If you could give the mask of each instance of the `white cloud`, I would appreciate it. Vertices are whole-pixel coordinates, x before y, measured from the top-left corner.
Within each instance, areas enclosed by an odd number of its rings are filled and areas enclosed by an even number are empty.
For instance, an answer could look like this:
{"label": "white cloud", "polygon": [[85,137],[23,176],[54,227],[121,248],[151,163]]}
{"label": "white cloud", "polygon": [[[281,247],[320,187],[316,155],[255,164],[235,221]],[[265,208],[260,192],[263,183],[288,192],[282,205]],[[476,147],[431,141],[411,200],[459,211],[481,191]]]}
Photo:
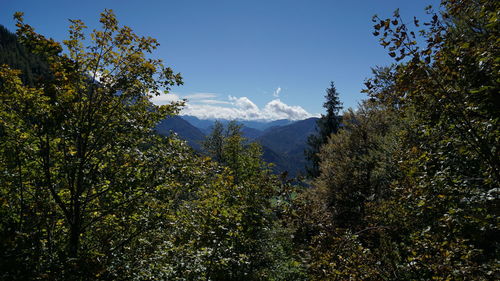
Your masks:
{"label": "white cloud", "polygon": [[215,100],[211,99],[202,99],[194,101],[191,102],[206,104],[220,104],[231,105],[232,103],[228,101]]}
{"label": "white cloud", "polygon": [[[218,94],[212,93],[195,93],[184,95],[176,93],[168,93],[157,96],[153,95],[152,101],[156,104],[167,104],[180,101],[187,99],[186,105],[181,109],[181,114],[195,116],[201,119],[221,119],[256,120],[275,120],[282,119],[299,120],[317,116],[317,114],[311,114],[301,107],[297,106],[287,105],[278,98],[272,100],[266,104],[263,108],[259,108],[254,102],[247,97],[237,97],[229,95],[226,100],[217,99]],[[281,89],[279,86],[274,92],[273,96],[279,96]]]}
{"label": "white cloud", "polygon": [[211,99],[217,97],[217,94],[213,93],[193,93],[195,94],[191,94],[183,96],[183,98],[185,98],[189,100],[208,99]]}
{"label": "white cloud", "polygon": [[228,98],[232,103],[232,104],[238,108],[240,108],[249,111],[259,111],[259,109],[251,100],[246,97],[237,98],[237,97],[232,96],[228,96]]}
{"label": "white cloud", "polygon": [[298,120],[305,119],[313,116],[305,110],[299,106],[291,106],[284,103],[280,99],[276,99],[266,104],[262,112],[264,116],[269,117],[265,119],[283,119]]}
{"label": "white cloud", "polygon": [[153,94],[153,96],[151,100],[154,103],[160,105],[169,104],[169,103],[181,101],[181,99],[178,94],[173,93],[169,93],[167,94],[163,93],[157,96]]}
{"label": "white cloud", "polygon": [[181,112],[181,114],[195,116],[201,119],[222,119],[257,120],[276,120],[281,119],[300,120],[315,116],[317,116],[309,113],[300,106],[291,106],[284,103],[280,99],[275,99],[266,104],[262,109],[247,97],[240,97],[228,96],[228,101],[213,100],[209,99],[205,100],[198,100],[195,102],[188,102]]}
{"label": "white cloud", "polygon": [[273,92],[273,96],[278,98],[282,89],[283,88],[279,87]]}
{"label": "white cloud", "polygon": [[253,116],[244,110],[240,109],[241,108],[218,106],[214,105],[200,104],[187,104],[180,113],[182,114],[195,116],[201,119],[230,119],[228,120],[237,119],[244,119],[246,120],[255,119],[255,116]]}

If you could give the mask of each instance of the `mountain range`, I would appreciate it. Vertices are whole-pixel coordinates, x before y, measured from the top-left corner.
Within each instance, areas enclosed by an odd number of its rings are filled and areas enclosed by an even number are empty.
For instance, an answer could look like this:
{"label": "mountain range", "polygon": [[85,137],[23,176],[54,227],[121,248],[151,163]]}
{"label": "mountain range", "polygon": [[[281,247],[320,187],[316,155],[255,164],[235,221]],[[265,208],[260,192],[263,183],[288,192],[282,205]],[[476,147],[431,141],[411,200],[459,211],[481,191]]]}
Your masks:
{"label": "mountain range", "polygon": [[[279,120],[267,122],[263,121],[237,121],[242,127],[243,136],[250,141],[256,141],[262,145],[263,157],[266,162],[275,164],[273,170],[277,173],[287,172],[291,176],[296,176],[300,174],[304,174],[304,169],[306,162],[304,155],[308,136],[316,132],[316,123],[318,119],[314,117],[307,119],[298,121],[286,120]],[[157,125],[156,131],[162,135],[169,135],[173,132],[177,134],[180,138],[186,140],[191,147],[196,150],[202,152],[201,144],[207,134],[211,132],[215,120],[203,120],[193,116],[172,116],[165,119]],[[231,121],[222,119],[218,121],[225,125]]]}

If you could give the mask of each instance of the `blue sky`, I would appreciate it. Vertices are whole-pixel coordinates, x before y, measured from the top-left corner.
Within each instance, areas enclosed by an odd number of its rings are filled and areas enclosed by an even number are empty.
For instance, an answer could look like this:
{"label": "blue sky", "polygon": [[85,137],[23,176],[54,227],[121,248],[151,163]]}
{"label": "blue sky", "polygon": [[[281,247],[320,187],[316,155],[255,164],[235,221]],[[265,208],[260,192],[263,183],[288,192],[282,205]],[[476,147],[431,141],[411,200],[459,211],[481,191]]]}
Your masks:
{"label": "blue sky", "polygon": [[106,8],[113,9],[120,23],[132,27],[136,33],[157,38],[161,45],[155,54],[176,71],[182,73],[185,85],[174,88],[171,96],[158,98],[156,102],[160,103],[179,98],[188,98],[188,106],[183,112],[204,117],[216,117],[254,119],[278,119],[283,118],[300,119],[323,113],[324,92],[330,81],[334,81],[345,107],[355,107],[365,96],[360,93],[365,79],[371,75],[370,67],[390,64],[392,60],[374,37],[371,19],[374,14],[384,17],[391,16],[394,9],[399,8],[403,18],[409,21],[415,16],[425,18],[424,7],[430,4],[437,5],[437,0],[361,0],[357,1],[283,0],[221,1],[215,0],[185,1],[128,1],[124,0],[50,1],[1,0],[0,23],[11,30],[15,29],[12,14],[16,11],[25,12],[25,21],[35,27],[36,31],[60,41],[66,37],[68,19],[81,19],[91,28],[97,27],[99,13]]}

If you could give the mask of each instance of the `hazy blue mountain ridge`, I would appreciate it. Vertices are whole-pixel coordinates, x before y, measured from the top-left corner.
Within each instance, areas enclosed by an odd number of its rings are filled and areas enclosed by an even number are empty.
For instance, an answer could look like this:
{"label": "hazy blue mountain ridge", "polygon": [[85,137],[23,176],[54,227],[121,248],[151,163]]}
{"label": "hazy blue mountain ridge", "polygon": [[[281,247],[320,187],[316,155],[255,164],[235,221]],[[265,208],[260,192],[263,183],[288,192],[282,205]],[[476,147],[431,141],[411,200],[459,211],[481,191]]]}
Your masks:
{"label": "hazy blue mountain ridge", "polygon": [[191,147],[198,151],[202,150],[201,146],[201,142],[205,139],[205,134],[198,128],[194,126],[189,122],[179,116],[170,116],[159,123],[156,127],[156,132],[161,135],[167,136],[174,132],[179,135],[180,138],[186,140]]}
{"label": "hazy blue mountain ridge", "polygon": [[277,126],[267,129],[262,136],[256,139],[263,147],[266,147],[280,155],[284,162],[276,164],[288,171],[291,176],[295,176],[303,172],[306,162],[304,153],[309,135],[316,133],[316,123],[319,118],[311,118],[298,121],[285,126]]}
{"label": "hazy blue mountain ridge", "polygon": [[[282,126],[290,124],[294,122],[294,121],[286,119],[280,119],[282,120],[266,121],[240,120],[235,120],[239,123],[246,127],[263,131],[269,128],[277,126]],[[225,125],[233,120],[225,119],[200,119],[194,116],[182,115],[182,118],[201,130],[204,131],[211,128],[216,121],[218,121]]]}
{"label": "hazy blue mountain ridge", "polygon": [[[303,120],[296,121],[286,120],[278,120],[269,122],[251,121],[236,121],[242,125],[242,130],[243,136],[251,141],[257,141],[262,145],[263,157],[266,162],[275,164],[273,170],[277,173],[287,171],[290,176],[295,176],[303,172],[306,161],[304,155],[307,139],[310,135],[316,133],[316,122],[318,118],[310,118]],[[192,116],[173,116],[162,121],[157,127],[157,132],[162,135],[169,135],[171,131],[175,132],[190,145],[198,151],[202,151],[201,144],[207,134],[211,132],[215,120],[202,120]],[[231,121],[222,119],[219,122],[226,124]]]}

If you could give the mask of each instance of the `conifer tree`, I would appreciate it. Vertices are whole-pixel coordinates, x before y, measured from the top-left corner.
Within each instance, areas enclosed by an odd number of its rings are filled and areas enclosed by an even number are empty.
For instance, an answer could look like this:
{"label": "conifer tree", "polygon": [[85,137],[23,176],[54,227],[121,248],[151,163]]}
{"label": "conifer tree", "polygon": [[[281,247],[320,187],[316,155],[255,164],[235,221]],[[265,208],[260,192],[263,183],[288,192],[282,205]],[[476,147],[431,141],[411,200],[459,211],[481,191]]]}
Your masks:
{"label": "conifer tree", "polygon": [[305,151],[305,155],[308,162],[306,166],[307,177],[314,178],[319,175],[319,163],[320,159],[318,154],[320,151],[321,146],[327,142],[330,135],[337,133],[340,125],[340,118],[339,113],[342,108],[342,104],[339,98],[339,94],[336,89],[333,81],[332,81],[329,88],[326,89],[326,94],[325,96],[326,100],[323,106],[326,110],[326,115],[322,115],[320,119],[317,122],[317,129],[318,133],[313,135],[309,136],[307,143],[309,147]]}

